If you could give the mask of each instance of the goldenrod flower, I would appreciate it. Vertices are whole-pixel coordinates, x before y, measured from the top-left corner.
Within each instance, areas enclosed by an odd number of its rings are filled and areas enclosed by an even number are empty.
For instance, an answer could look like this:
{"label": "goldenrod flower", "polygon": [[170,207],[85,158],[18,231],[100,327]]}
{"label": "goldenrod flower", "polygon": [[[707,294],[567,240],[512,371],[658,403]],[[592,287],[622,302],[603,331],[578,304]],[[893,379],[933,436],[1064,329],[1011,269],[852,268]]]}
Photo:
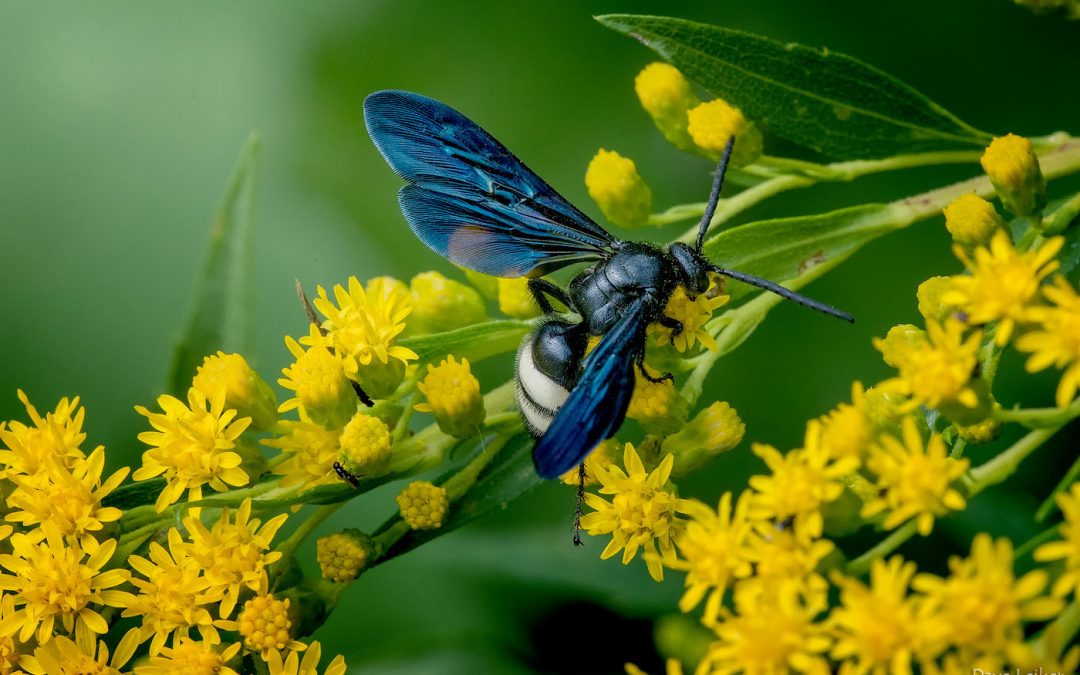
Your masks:
{"label": "goldenrod flower", "polygon": [[656,323],[650,324],[647,330],[648,334],[656,336],[658,345],[672,344],[681,354],[692,348],[699,342],[711,351],[716,351],[718,346],[713,337],[704,328],[716,310],[728,302],[730,296],[721,292],[718,275],[710,273],[710,285],[708,290],[691,300],[682,285],[677,286],[669,299],[664,311],[665,315],[682,323],[682,331],[675,336],[673,330]]}
{"label": "goldenrod flower", "polygon": [[841,672],[855,674],[872,673],[876,675],[911,675],[913,660],[924,661],[934,656],[944,638],[944,625],[919,607],[918,599],[908,595],[908,587],[916,571],[915,563],[906,563],[897,555],[887,561],[875,560],[871,565],[869,587],[855,578],[837,576],[837,584],[840,588],[840,604],[829,615],[829,625],[836,639],[830,656],[844,663]]}
{"label": "goldenrod flower", "polygon": [[853,457],[860,460],[874,436],[874,425],[866,410],[864,392],[859,382],[853,382],[852,387],[852,403],[842,403],[829,413],[820,418],[821,430],[820,443],[829,455],[837,460]]}
{"label": "goldenrod flower", "polygon": [[719,614],[724,593],[731,582],[751,575],[753,570],[745,547],[752,528],[749,517],[750,496],[745,491],[732,509],[732,496],[729,491],[722,496],[716,510],[696,500],[684,500],[677,510],[691,517],[675,539],[681,558],[668,564],[673,568],[686,571],[686,589],[679,603],[679,610],[690,613],[707,596],[702,619],[706,625],[714,624]]}
{"label": "goldenrod flower", "polygon": [[116,550],[116,540],[110,539],[89,550],[84,549],[77,543],[66,542],[55,527],[47,524],[44,528],[45,539],[36,541],[24,534],[16,534],[11,537],[12,554],[0,555],[0,565],[8,572],[0,575],[0,590],[11,593],[18,610],[3,617],[0,634],[7,636],[16,635],[20,643],[35,637],[39,644],[47,642],[58,628],[75,636],[80,645],[93,643],[95,634],[104,634],[109,627],[104,618],[92,605],[119,606],[126,594],[110,590],[128,580],[129,572],[118,569],[101,571]]}
{"label": "goldenrod flower", "polygon": [[187,675],[240,675],[226,664],[236,656],[242,646],[238,641],[219,652],[214,645],[188,638],[184,638],[174,647],[164,647],[159,654],[150,657],[145,665],[135,666],[135,675],[173,675],[180,673]]}
{"label": "goldenrod flower", "polygon": [[999,436],[1001,428],[1001,422],[991,417],[979,422],[970,425],[954,424],[955,429],[959,437],[967,443],[972,445],[989,443],[994,440]]}
{"label": "goldenrod flower", "polygon": [[674,66],[661,62],[655,62],[646,66],[635,78],[635,91],[642,106],[653,120],[656,126],[670,143],[685,151],[695,151],[696,147],[687,130],[688,121],[687,112],[701,102],[693,92],[688,81]]}
{"label": "goldenrod flower", "polygon": [[[950,318],[943,325],[933,321],[927,321],[927,335],[920,341],[914,340],[904,349],[898,349],[896,344],[891,345],[886,341],[875,339],[874,344],[899,371],[897,377],[878,385],[883,389],[910,396],[903,409],[908,412],[923,404],[936,409],[946,405],[977,410],[981,402],[972,380],[978,361],[977,355],[981,341],[981,331],[975,331],[965,339],[964,335],[965,327],[960,321]],[[889,338],[893,337],[893,330],[889,331]]]}
{"label": "goldenrod flower", "polygon": [[981,656],[1009,655],[1024,641],[1024,630],[1021,621],[1039,621],[1055,617],[1062,607],[1062,601],[1040,595],[1046,584],[1046,573],[1041,570],[1033,571],[1016,580],[1013,571],[1013,549],[1008,539],[1002,538],[995,541],[987,533],[980,533],[974,538],[970,558],[951,557],[949,561],[950,575],[945,580],[925,573],[915,576],[913,587],[924,594],[929,604],[945,623],[945,634],[949,642],[960,650],[961,658],[969,663]]}
{"label": "goldenrod flower", "polygon": [[585,494],[585,503],[595,511],[581,518],[581,526],[592,535],[612,534],[612,539],[601,554],[601,559],[608,559],[623,550],[622,562],[627,565],[641,548],[649,573],[655,581],[663,580],[663,564],[669,564],[675,560],[674,540],[677,530],[675,512],[679,501],[674,493],[664,489],[672,470],[674,457],[668,453],[653,472],[646,472],[640,457],[632,445],[628,442],[624,447],[623,463],[625,471],[614,464],[594,469],[601,484],[600,493],[613,496],[610,502],[597,494]]}
{"label": "goldenrod flower", "polygon": [[356,529],[349,529],[319,538],[316,543],[316,558],[323,577],[336,582],[347,582],[356,578],[375,561],[376,551],[374,542],[370,536]]}
{"label": "goldenrod flower", "polygon": [[873,424],[876,430],[899,430],[900,422],[907,413],[908,408],[907,397],[891,391],[883,390],[879,385],[866,390],[863,401],[866,413]]}
{"label": "goldenrod flower", "polygon": [[[286,658],[282,661],[281,653],[274,651],[269,653],[266,659],[269,675],[319,675],[318,665],[321,655],[321,644],[316,640],[310,644],[305,652],[302,661],[297,651],[290,651]],[[337,655],[323,671],[323,675],[345,675],[347,667],[343,656]]]}
{"label": "goldenrod flower", "polygon": [[711,644],[696,672],[702,675],[708,674],[725,675],[737,673],[768,675],[793,672],[822,675],[830,672],[824,655],[830,647],[830,640],[823,626],[815,622],[815,618],[824,608],[823,600],[803,593],[796,584],[785,584],[776,589],[765,589],[760,586],[739,584],[735,591],[735,612],[725,611],[722,619],[713,627],[718,639]]}
{"label": "goldenrod flower", "polygon": [[192,386],[201,391],[206,398],[211,399],[218,388],[224,388],[226,392],[226,403],[227,407],[237,410],[239,417],[252,417],[254,430],[268,430],[277,420],[277,401],[273,390],[249,365],[241,354],[229,354],[219,351],[216,355],[206,356],[193,379]]}
{"label": "goldenrod flower", "polygon": [[73,462],[71,469],[51,457],[36,477],[12,476],[11,480],[17,487],[6,500],[10,511],[4,518],[28,528],[49,523],[63,536],[79,542],[84,549],[91,550],[96,546],[95,533],[100,532],[106,523],[114,522],[121,517],[123,511],[114,507],[101,507],[101,501],[121,483],[130,470],[126,467],[115,472],[102,484],[101,477],[105,459],[104,447],[99,446],[87,459]]}
{"label": "goldenrod flower", "polygon": [[64,636],[57,636],[35,648],[34,656],[20,664],[30,673],[48,675],[120,675],[121,669],[134,654],[130,651],[123,651],[124,644],[121,644],[110,660],[108,646],[94,638],[88,643],[73,641]]}
{"label": "goldenrod flower", "polygon": [[428,271],[414,276],[411,281],[411,296],[414,309],[409,324],[410,334],[423,334],[443,332],[485,321],[487,317],[485,303],[476,290],[455,280],[450,279],[435,271]]}
{"label": "goldenrod flower", "polygon": [[827,582],[817,571],[821,563],[835,548],[832,542],[805,534],[805,528],[797,529],[793,523],[788,524],[757,520],[753,522],[753,528],[746,541],[744,554],[753,566],[753,576],[739,581],[739,585],[748,587],[759,586],[762,592],[768,592],[788,584],[793,584],[809,597],[818,597],[827,590]]}
{"label": "goldenrod flower", "polygon": [[[615,455],[620,445],[617,439],[609,438],[596,445],[586,456],[583,462],[585,466],[585,486],[590,486],[599,482],[596,473],[596,467],[605,467],[616,460]],[[580,479],[578,467],[574,467],[562,475],[559,479],[565,484],[577,487]]]}
{"label": "goldenrod flower", "polygon": [[[0,673],[7,675],[18,672],[20,665],[25,663],[27,656],[20,653],[20,647],[15,638],[9,635],[4,635],[0,631]],[[7,618],[15,614],[14,596],[10,593],[0,594],[0,628],[4,625]]]}
{"label": "goldenrod flower", "polygon": [[251,518],[252,501],[248,498],[244,500],[232,518],[228,507],[224,508],[210,530],[197,518],[186,518],[184,522],[191,541],[187,547],[188,553],[202,568],[208,583],[207,594],[221,597],[220,614],[223,618],[231,615],[241,592],[248,589],[257,593],[266,592],[268,581],[266,571],[269,566],[281,558],[281,552],[270,550],[272,539],[288,517],[282,513],[263,523],[257,518]]}
{"label": "goldenrod flower", "polygon": [[652,194],[650,188],[638,173],[634,162],[614,151],[609,151],[601,148],[589,163],[585,177],[586,186],[590,197],[594,200],[608,220],[617,225],[629,228],[638,227],[646,224],[652,209]]}
{"label": "goldenrod flower", "polygon": [[529,279],[524,277],[517,278],[497,278],[497,296],[499,308],[502,313],[508,316],[519,319],[528,319],[537,317],[541,314],[541,310],[528,286]]}
{"label": "goldenrod flower", "polygon": [[1011,133],[1003,137],[995,137],[985,151],[981,159],[981,163],[1005,208],[1018,216],[1027,216],[1040,213],[1046,203],[1046,187],[1037,156],[1030,141],[1026,138]]}
{"label": "goldenrod flower", "polygon": [[210,581],[203,575],[200,563],[188,554],[188,548],[176,528],[170,528],[167,535],[168,549],[153,540],[149,546],[149,559],[136,555],[128,556],[127,565],[144,578],[132,577],[131,582],[137,591],[136,595],[128,594],[123,603],[122,617],[138,617],[141,623],[130,630],[123,640],[132,640],[138,645],[150,639],[149,653],[156,656],[172,637],[174,646],[180,640],[188,637],[191,629],[197,630],[203,641],[215,645],[221,642],[217,628],[232,628],[232,623],[214,620],[207,606],[219,600],[221,593],[210,593]]}
{"label": "goldenrod flower", "polygon": [[894,368],[898,368],[913,354],[926,346],[927,339],[925,331],[911,324],[899,324],[890,328],[884,338],[873,338],[874,347],[880,351],[885,363]]}
{"label": "goldenrod flower", "polygon": [[804,448],[793,450],[784,455],[770,445],[753,444],[753,452],[763,459],[771,471],[771,475],[759,475],[751,477],[749,483],[755,492],[752,503],[754,518],[781,520],[794,519],[794,527],[812,538],[820,537],[823,525],[822,505],[838,498],[844,490],[842,478],[859,467],[857,457],[834,459],[820,443],[821,424],[812,420],[807,426]]}
{"label": "goldenrod flower", "polygon": [[886,529],[892,529],[912,518],[917,518],[917,529],[924,537],[931,533],[935,517],[945,515],[951,510],[962,510],[966,505],[964,498],[951,484],[967,470],[968,460],[949,458],[947,449],[940,435],[933,432],[925,446],[913,418],[904,418],[902,430],[902,440],[885,433],[871,449],[866,464],[867,468],[875,474],[880,496],[866,503],[861,513],[865,518],[889,510],[883,525]]}
{"label": "goldenrod flower", "polygon": [[397,495],[396,499],[403,521],[413,530],[435,529],[440,528],[444,521],[449,508],[449,501],[446,489],[427,481],[412,481]]}
{"label": "goldenrod flower", "polygon": [[21,388],[17,394],[32,422],[32,427],[18,421],[10,421],[6,428],[0,424],[0,439],[7,448],[0,449],[0,464],[3,468],[0,477],[6,477],[14,474],[33,475],[38,473],[46,459],[51,457],[68,467],[74,462],[85,457],[80,447],[86,436],[82,429],[85,417],[85,408],[79,407],[79,397],[61,398],[54,411],[42,418]]}
{"label": "goldenrod flower", "polygon": [[935,276],[926,280],[919,285],[916,292],[919,312],[927,321],[943,322],[954,310],[942,301],[942,297],[952,285],[952,277]]}
{"label": "goldenrod flower", "polygon": [[1034,553],[1034,559],[1038,561],[1062,560],[1063,570],[1054,583],[1052,590],[1055,596],[1064,597],[1071,592],[1080,596],[1080,483],[1074,483],[1068,492],[1059,493],[1055,498],[1064,516],[1064,521],[1060,528],[1061,539],[1044,544],[1037,548]]}
{"label": "goldenrod flower", "polygon": [[[654,381],[647,378],[642,374],[640,369],[635,369],[635,385],[627,410],[626,416],[639,422],[647,433],[661,435],[671,433],[682,427],[688,414],[688,402],[676,392],[674,384],[671,380]],[[645,369],[652,377],[657,377],[659,373],[646,364]]]}
{"label": "goldenrod flower", "polygon": [[344,361],[335,351],[329,339],[320,333],[317,326],[309,324],[309,335],[301,339],[308,349],[288,335],[284,342],[296,361],[291,366],[283,369],[284,378],[279,378],[278,383],[283,387],[295,392],[295,396],[281,404],[278,411],[283,412],[296,409],[323,424],[333,427],[343,426],[356,410],[357,402],[356,395],[345,373]]}
{"label": "goldenrod flower", "polygon": [[143,406],[136,406],[136,411],[147,418],[156,431],[139,433],[138,439],[152,447],[143,454],[141,467],[134,472],[133,480],[140,481],[164,474],[167,485],[156,498],[155,507],[159,513],[178,500],[183,491],[187,489],[190,502],[202,499],[202,486],[207,485],[219,492],[247,484],[250,478],[241,467],[242,457],[234,450],[237,440],[250,423],[250,418],[236,419],[236,410],[225,410],[225,390],[221,389],[209,400],[198,390],[192,387],[188,393],[188,405],[171,395],[162,395],[156,400],[164,413],[152,413]]}
{"label": "goldenrod flower", "polygon": [[246,648],[260,654],[264,661],[268,661],[270,656],[283,650],[302,651],[306,645],[293,639],[290,632],[293,623],[290,617],[290,599],[279,600],[270,595],[260,594],[245,602],[237,618],[236,626]]}
{"label": "goldenrod flower", "polygon": [[393,343],[405,328],[404,320],[413,310],[412,298],[400,287],[382,277],[371,280],[366,290],[355,277],[349,277],[347,290],[339,284],[333,288],[335,302],[331,301],[323,287],[318,287],[318,296],[312,302],[325,318],[322,327],[331,341],[335,351],[341,358],[346,375],[359,382],[371,396],[379,398],[391,395],[404,377],[404,368],[409,361],[419,358],[412,350]]}
{"label": "goldenrod flower", "polygon": [[696,106],[688,111],[688,132],[696,145],[714,159],[718,159],[730,139],[735,136],[735,143],[730,160],[730,167],[741,167],[754,163],[762,154],[763,146],[761,133],[754,124],[745,118],[741,110],[720,99],[716,99]]}
{"label": "goldenrod flower", "polygon": [[414,406],[417,411],[433,413],[442,432],[457,438],[467,438],[479,434],[485,418],[484,403],[477,378],[472,374],[468,358],[457,361],[452,354],[435,366],[427,365],[427,375],[416,386],[426,397],[426,402]]}
{"label": "goldenrod flower", "polygon": [[390,431],[385,422],[374,416],[358,411],[343,430],[339,439],[340,452],[339,461],[348,472],[358,477],[376,477],[384,474],[388,469],[392,452]]}
{"label": "goldenrod flower", "polygon": [[662,447],[675,456],[674,475],[682,475],[692,472],[717,456],[734,448],[743,440],[746,427],[735,409],[725,402],[716,401],[705,408],[679,430],[665,439]]}
{"label": "goldenrod flower", "polygon": [[1062,237],[1054,237],[1045,241],[1037,250],[1021,252],[1014,247],[1006,231],[1002,230],[994,234],[988,248],[975,248],[973,259],[958,247],[955,252],[972,274],[953,277],[952,287],[942,295],[942,301],[966,315],[967,322],[972,325],[981,325],[994,321],[998,322],[996,341],[998,345],[1007,344],[1017,322],[1024,320],[1032,302],[1036,298],[1041,281],[1060,266],[1055,258],[1065,242]]}
{"label": "goldenrod flower", "polygon": [[302,409],[299,421],[287,420],[278,423],[282,435],[259,441],[264,445],[280,449],[283,453],[276,463],[272,462],[272,473],[281,476],[279,484],[280,488],[290,488],[298,486],[300,490],[307,490],[318,485],[338,481],[332,467],[339,456],[339,443],[340,431],[326,428],[309,420]]}
{"label": "goldenrod flower", "polygon": [[945,224],[954,241],[961,246],[969,248],[988,244],[994,234],[1000,231],[1007,231],[1005,222],[991,203],[972,193],[967,193],[953,200],[944,210]]}
{"label": "goldenrod flower", "polygon": [[1016,349],[1031,354],[1026,364],[1027,372],[1036,372],[1051,366],[1065,369],[1056,391],[1056,404],[1061,407],[1068,405],[1073,399],[1080,384],[1080,296],[1063,277],[1057,276],[1051,285],[1043,287],[1042,294],[1054,304],[1050,307],[1035,307],[1028,311],[1027,319],[1033,323],[1030,330],[1016,340]]}

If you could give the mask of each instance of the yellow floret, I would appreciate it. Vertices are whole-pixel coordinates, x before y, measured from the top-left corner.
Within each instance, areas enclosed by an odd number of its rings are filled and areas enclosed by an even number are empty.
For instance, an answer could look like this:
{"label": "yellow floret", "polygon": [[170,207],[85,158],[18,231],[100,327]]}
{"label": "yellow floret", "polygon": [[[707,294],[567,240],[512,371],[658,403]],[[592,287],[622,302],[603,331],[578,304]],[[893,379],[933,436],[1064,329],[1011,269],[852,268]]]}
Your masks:
{"label": "yellow floret", "polygon": [[357,412],[345,427],[340,437],[340,462],[348,472],[356,476],[371,477],[382,475],[388,468],[391,452],[391,438],[389,429],[383,421],[373,416]]}
{"label": "yellow floret", "polygon": [[237,629],[247,649],[260,653],[264,659],[267,653],[300,645],[292,640],[290,633],[292,622],[289,615],[290,599],[279,600],[270,595],[260,595],[252,598],[244,604],[237,621]]}
{"label": "yellow floret", "polygon": [[678,431],[665,439],[663,449],[673,454],[675,458],[673,474],[678,476],[694,471],[718,455],[737,446],[744,437],[746,427],[734,408],[727,403],[717,401],[704,409]]}
{"label": "yellow floret", "polygon": [[1016,215],[1027,216],[1040,212],[1046,206],[1046,188],[1037,157],[1030,141],[1026,138],[1012,134],[1001,137],[995,137],[981,158],[981,163],[1005,208]]}
{"label": "yellow floret", "polygon": [[716,99],[699,105],[688,112],[688,131],[696,145],[712,157],[718,159],[732,136],[736,139],[730,161],[731,167],[739,167],[751,164],[761,156],[763,148],[761,134],[754,124],[746,119],[740,110],[720,99]]}
{"label": "yellow floret", "polygon": [[943,210],[946,227],[955,242],[961,245],[971,247],[988,243],[995,232],[1005,228],[1006,224],[991,203],[970,192],[957,198]]}
{"label": "yellow floret", "polygon": [[686,79],[674,66],[660,62],[654,62],[645,67],[635,78],[635,90],[641,104],[667,140],[678,148],[688,151],[695,151],[695,145],[687,130],[687,112],[700,103]]}
{"label": "yellow floret", "polygon": [[429,271],[414,276],[411,281],[413,312],[409,322],[410,335],[425,334],[442,332],[485,321],[487,317],[484,301],[476,290],[455,280],[450,279],[435,271]]}
{"label": "yellow floret", "polygon": [[323,577],[336,582],[345,582],[355,579],[374,562],[376,551],[374,543],[370,536],[355,529],[348,529],[319,538],[316,543],[317,551],[317,560]]}
{"label": "yellow floret", "polygon": [[502,313],[514,318],[523,319],[528,319],[540,316],[540,309],[528,287],[528,278],[522,277],[518,278],[497,278],[497,293],[499,308]]}
{"label": "yellow floret", "polygon": [[426,402],[414,406],[417,411],[433,413],[443,433],[460,438],[467,438],[477,434],[482,426],[485,416],[484,404],[478,380],[471,372],[469,361],[463,357],[459,363],[451,354],[437,366],[428,365],[428,375],[416,386],[426,396]]}

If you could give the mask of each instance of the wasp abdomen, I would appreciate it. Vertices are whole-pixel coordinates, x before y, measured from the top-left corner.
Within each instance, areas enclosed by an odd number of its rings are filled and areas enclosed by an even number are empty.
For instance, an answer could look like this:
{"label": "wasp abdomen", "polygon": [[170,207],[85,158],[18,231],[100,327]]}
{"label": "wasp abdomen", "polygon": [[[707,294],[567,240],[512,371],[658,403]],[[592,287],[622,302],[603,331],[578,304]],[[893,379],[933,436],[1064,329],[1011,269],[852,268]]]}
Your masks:
{"label": "wasp abdomen", "polygon": [[538,437],[543,435],[560,407],[564,403],[577,380],[588,337],[583,325],[557,321],[550,321],[543,324],[533,333],[524,339],[517,353],[516,364],[517,397],[526,425],[533,436]]}

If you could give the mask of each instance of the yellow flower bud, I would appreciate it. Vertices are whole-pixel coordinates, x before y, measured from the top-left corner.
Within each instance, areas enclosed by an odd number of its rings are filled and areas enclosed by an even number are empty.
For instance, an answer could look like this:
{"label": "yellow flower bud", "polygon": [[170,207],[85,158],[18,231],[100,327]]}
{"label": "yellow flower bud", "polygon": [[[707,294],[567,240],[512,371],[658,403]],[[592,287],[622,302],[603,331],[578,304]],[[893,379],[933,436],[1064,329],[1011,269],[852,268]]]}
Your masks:
{"label": "yellow flower bud", "polygon": [[465,268],[460,268],[464,273],[469,282],[479,291],[482,296],[489,299],[496,300],[499,294],[498,283],[499,277],[488,275]]}
{"label": "yellow flower bud", "polygon": [[730,161],[731,167],[742,167],[753,163],[762,155],[763,143],[761,133],[754,124],[746,119],[741,111],[720,99],[716,99],[699,105],[688,112],[688,130],[696,145],[713,159],[719,159],[730,138],[734,135],[736,139]]}
{"label": "yellow flower bud", "polygon": [[437,272],[429,271],[417,275],[410,281],[414,307],[408,324],[410,335],[419,335],[443,332],[484,321],[487,317],[484,301],[476,290],[462,283],[449,279]]}
{"label": "yellow flower bud", "polygon": [[652,194],[650,189],[638,173],[633,160],[620,156],[617,152],[600,149],[590,162],[586,172],[585,181],[590,196],[596,203],[609,221],[623,227],[638,227],[646,224],[652,209]]}
{"label": "yellow flower bud", "polygon": [[882,354],[884,362],[894,368],[899,368],[901,363],[905,361],[911,353],[925,345],[927,340],[925,331],[911,324],[899,324],[891,328],[884,339],[878,338],[873,338],[873,344]]}
{"label": "yellow flower bud", "polygon": [[359,477],[375,477],[383,474],[387,471],[391,455],[391,437],[389,429],[382,420],[364,413],[356,413],[345,427],[339,439],[341,464],[349,473]]}
{"label": "yellow flower bud", "polygon": [[446,434],[459,438],[468,438],[477,434],[482,427],[485,416],[484,404],[478,380],[471,372],[468,360],[463,357],[459,363],[452,354],[437,366],[427,365],[428,372],[423,381],[418,383],[417,388],[425,395],[427,402],[415,405],[417,411],[433,413],[441,430]]}
{"label": "yellow flower bud", "polygon": [[293,623],[290,616],[290,599],[279,600],[270,595],[259,595],[252,598],[245,603],[237,619],[237,629],[247,649],[263,654],[284,649],[294,644],[290,632]]}
{"label": "yellow flower bud", "polygon": [[993,418],[988,418],[974,424],[967,425],[955,424],[956,431],[961,439],[972,445],[983,444],[988,443],[994,440],[1000,435],[1001,427],[1001,423],[997,420]]}
{"label": "yellow flower bud", "polygon": [[[613,463],[622,446],[616,439],[610,438],[599,443],[586,457],[584,461],[585,469],[585,486],[591,486],[598,482],[596,471],[598,467],[602,469]],[[579,468],[575,466],[560,477],[561,481],[568,485],[577,486],[579,482]]]}
{"label": "yellow flower bud", "polygon": [[908,398],[904,395],[888,391],[884,391],[876,387],[872,387],[865,392],[863,399],[863,408],[876,429],[880,431],[898,432],[902,420],[905,415],[904,408]]}
{"label": "yellow flower bud", "polygon": [[527,319],[539,316],[541,311],[528,287],[528,278],[497,278],[498,302],[500,311],[508,316],[519,319]]}
{"label": "yellow flower bud", "polygon": [[398,494],[396,500],[403,520],[412,530],[433,529],[440,528],[443,523],[449,507],[449,502],[446,489],[427,481],[414,481]]}
{"label": "yellow flower bud", "polygon": [[970,248],[987,244],[995,232],[1005,228],[1006,224],[991,203],[974,194],[969,193],[958,197],[944,209],[945,224],[955,242],[965,247]]}
{"label": "yellow flower bud", "polygon": [[404,380],[407,367],[406,362],[396,359],[390,359],[384,363],[374,358],[370,364],[359,364],[356,375],[356,380],[368,395],[375,399],[390,398]]}
{"label": "yellow flower bud", "polygon": [[376,549],[374,543],[370,536],[356,529],[348,529],[319,538],[316,543],[318,563],[323,577],[336,582],[347,582],[356,578],[375,561]]}
{"label": "yellow flower bud", "polygon": [[[636,384],[628,407],[626,416],[639,422],[646,433],[662,435],[673,432],[682,427],[688,414],[688,405],[685,399],[678,395],[671,379],[655,383],[643,376],[639,370],[635,369]],[[651,376],[658,377],[660,373],[646,365],[645,367]]]}
{"label": "yellow flower bud", "polygon": [[654,62],[645,67],[635,78],[635,91],[643,107],[653,120],[656,126],[670,143],[683,150],[692,152],[696,151],[696,147],[687,130],[687,112],[701,103],[686,79],[673,65],[661,62]]}
{"label": "yellow flower bud", "polygon": [[1027,216],[1040,213],[1046,204],[1046,186],[1037,157],[1030,141],[1023,137],[1011,134],[994,138],[982,156],[981,163],[1005,208],[1018,216]]}
{"label": "yellow flower bud", "polygon": [[275,394],[268,384],[252,369],[241,354],[226,354],[220,351],[215,355],[205,357],[193,380],[192,386],[202,392],[207,399],[212,399],[214,394],[219,387],[224,388],[226,392],[226,407],[235,409],[240,417],[252,417],[252,430],[264,431],[270,428],[277,420],[277,402]]}
{"label": "yellow flower bud", "polygon": [[936,276],[928,279],[920,284],[917,290],[918,310],[925,319],[940,322],[952,313],[952,308],[942,302],[942,297],[951,285],[951,277]]}
{"label": "yellow flower bud", "polygon": [[335,351],[328,338],[321,335],[314,324],[309,324],[309,336],[302,338],[310,346],[306,349],[289,335],[284,342],[296,361],[291,366],[283,369],[284,378],[279,378],[278,383],[285,388],[295,391],[295,396],[278,407],[280,412],[301,408],[316,422],[325,426],[338,428],[346,423],[356,411],[357,397],[345,373],[344,361]]}
{"label": "yellow flower bud", "polygon": [[663,451],[674,454],[675,460],[673,472],[675,476],[687,474],[699,468],[721,453],[731,450],[741,442],[745,433],[745,425],[738,415],[735,409],[725,402],[714,402],[700,412],[680,430],[665,439],[663,443]]}

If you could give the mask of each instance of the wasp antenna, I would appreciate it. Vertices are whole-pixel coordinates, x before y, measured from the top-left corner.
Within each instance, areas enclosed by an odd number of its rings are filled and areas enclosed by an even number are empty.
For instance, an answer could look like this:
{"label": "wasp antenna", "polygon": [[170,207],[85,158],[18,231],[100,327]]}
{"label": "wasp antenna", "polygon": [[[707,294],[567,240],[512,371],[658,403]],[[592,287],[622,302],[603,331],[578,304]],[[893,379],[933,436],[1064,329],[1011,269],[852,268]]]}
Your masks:
{"label": "wasp antenna", "polygon": [[703,242],[716,209],[723,184],[728,164],[736,137],[732,136],[727,143],[722,156],[717,166],[705,211],[699,225],[699,229],[695,248],[700,252],[703,246]]}
{"label": "wasp antenna", "polygon": [[769,291],[794,302],[827,315],[852,323],[856,322],[853,316],[829,305],[817,301],[786,288],[774,282],[749,274],[723,268],[713,265],[710,269],[722,275]]}

